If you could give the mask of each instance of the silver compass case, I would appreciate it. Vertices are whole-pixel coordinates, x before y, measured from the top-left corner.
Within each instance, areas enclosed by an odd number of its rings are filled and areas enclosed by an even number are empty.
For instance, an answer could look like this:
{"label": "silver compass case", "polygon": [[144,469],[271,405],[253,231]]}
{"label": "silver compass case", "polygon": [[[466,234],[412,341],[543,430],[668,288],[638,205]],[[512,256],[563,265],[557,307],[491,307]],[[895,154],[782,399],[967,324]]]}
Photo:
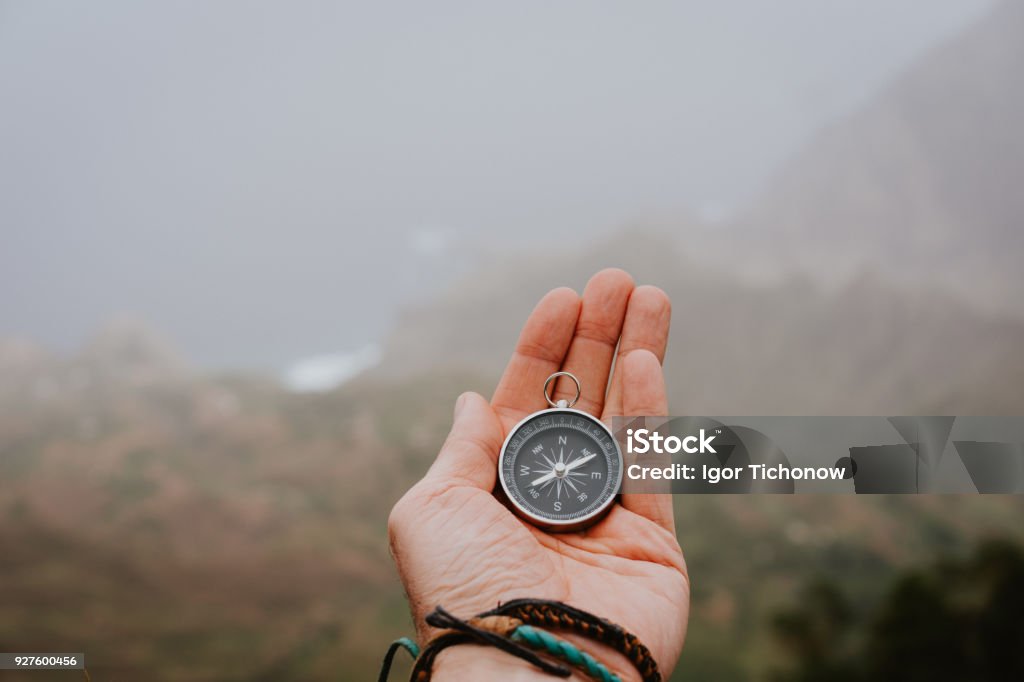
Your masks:
{"label": "silver compass case", "polygon": [[589,414],[569,407],[567,401],[560,401],[556,407],[531,414],[518,423],[509,433],[501,449],[498,467],[499,481],[516,514],[530,523],[548,531],[565,532],[577,531],[596,523],[610,510],[620,489],[623,472],[623,460],[620,448],[612,433],[601,421]]}

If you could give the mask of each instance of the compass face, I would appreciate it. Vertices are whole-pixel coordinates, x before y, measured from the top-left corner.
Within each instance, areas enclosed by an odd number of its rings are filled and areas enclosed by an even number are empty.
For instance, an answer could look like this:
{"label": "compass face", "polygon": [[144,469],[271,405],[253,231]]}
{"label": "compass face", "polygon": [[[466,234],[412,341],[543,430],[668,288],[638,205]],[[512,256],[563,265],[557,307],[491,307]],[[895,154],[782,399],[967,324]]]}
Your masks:
{"label": "compass face", "polygon": [[622,458],[618,445],[609,430],[599,421],[586,413],[566,408],[556,408],[532,414],[516,426],[506,440],[499,462],[499,477],[504,490],[518,512],[537,525],[554,530],[576,530],[596,521],[613,502],[621,484]]}

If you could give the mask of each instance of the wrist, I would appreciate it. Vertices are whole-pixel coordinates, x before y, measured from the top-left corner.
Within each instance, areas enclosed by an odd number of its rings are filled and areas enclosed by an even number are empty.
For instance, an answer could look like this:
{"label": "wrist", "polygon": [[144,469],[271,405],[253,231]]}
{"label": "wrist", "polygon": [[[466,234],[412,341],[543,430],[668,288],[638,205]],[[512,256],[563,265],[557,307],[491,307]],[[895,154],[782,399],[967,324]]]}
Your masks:
{"label": "wrist", "polygon": [[463,644],[450,647],[439,654],[435,662],[433,679],[443,682],[475,682],[479,680],[498,679],[510,682],[528,682],[551,679],[550,677],[527,662],[490,646],[474,644]]}
{"label": "wrist", "polygon": [[[583,682],[589,679],[580,671],[562,662],[574,672],[569,678],[558,678],[543,672],[526,661],[489,646],[473,644],[464,644],[451,647],[440,653],[434,665],[434,678],[440,682],[459,682],[486,679],[498,679],[516,682],[550,681],[560,679],[566,679],[572,682]],[[569,633],[557,632],[557,636],[568,641],[578,648],[589,653],[605,665],[624,682],[640,682],[640,674],[624,655],[596,641]]]}

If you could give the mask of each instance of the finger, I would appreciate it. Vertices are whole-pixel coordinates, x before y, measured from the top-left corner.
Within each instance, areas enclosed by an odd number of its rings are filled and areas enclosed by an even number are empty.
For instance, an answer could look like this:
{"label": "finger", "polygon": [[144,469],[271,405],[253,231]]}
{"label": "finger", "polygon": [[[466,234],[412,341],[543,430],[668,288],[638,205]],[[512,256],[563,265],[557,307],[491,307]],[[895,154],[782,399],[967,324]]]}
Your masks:
{"label": "finger", "polygon": [[[602,412],[612,361],[622,328],[630,295],[634,288],[633,278],[623,270],[611,268],[602,271],[593,276],[584,290],[579,318],[576,324],[574,335],[562,368],[576,376],[580,382],[581,394],[574,408],[599,416]],[[576,393],[576,385],[568,378],[560,378],[554,392],[555,399],[573,400]]]}
{"label": "finger", "polygon": [[667,295],[659,288],[645,285],[634,289],[629,300],[622,331],[614,372],[605,406],[603,419],[630,413],[623,411],[623,392],[621,366],[626,355],[638,350],[645,350],[654,354],[659,362],[663,362],[667,345],[671,318],[671,303]]}
{"label": "finger", "polygon": [[580,300],[576,292],[565,287],[549,292],[537,305],[526,322],[519,338],[517,345],[494,394],[491,403],[507,430],[528,414],[547,407],[543,394],[543,384],[549,376],[560,369],[573,336],[580,310]]}
{"label": "finger", "polygon": [[426,476],[449,484],[462,484],[490,491],[495,484],[497,458],[502,444],[503,432],[501,422],[486,399],[476,393],[468,392],[461,395],[456,403],[453,426],[438,456]]}
{"label": "finger", "polygon": [[[625,416],[666,416],[668,409],[665,383],[659,359],[650,350],[638,349],[624,356],[621,361],[623,406]],[[625,508],[650,519],[674,533],[675,529],[673,516],[672,495],[664,493],[651,494],[624,494],[621,501]]]}

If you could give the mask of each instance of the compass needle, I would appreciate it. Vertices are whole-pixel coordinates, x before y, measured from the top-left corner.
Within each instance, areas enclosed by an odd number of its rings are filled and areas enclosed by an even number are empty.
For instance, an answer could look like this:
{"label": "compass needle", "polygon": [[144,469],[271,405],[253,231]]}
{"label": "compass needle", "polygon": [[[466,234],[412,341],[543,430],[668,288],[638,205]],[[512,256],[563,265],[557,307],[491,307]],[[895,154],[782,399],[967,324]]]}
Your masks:
{"label": "compass needle", "polygon": [[568,470],[574,469],[579,467],[595,458],[598,454],[593,453],[578,459],[567,466]]}
{"label": "compass needle", "polygon": [[548,483],[558,475],[553,471],[551,471],[536,479],[531,483],[531,487],[536,487],[540,485]]}
{"label": "compass needle", "polygon": [[573,480],[580,485],[586,486],[586,482],[585,478],[583,474],[579,472],[571,472],[566,475],[566,480]]}

